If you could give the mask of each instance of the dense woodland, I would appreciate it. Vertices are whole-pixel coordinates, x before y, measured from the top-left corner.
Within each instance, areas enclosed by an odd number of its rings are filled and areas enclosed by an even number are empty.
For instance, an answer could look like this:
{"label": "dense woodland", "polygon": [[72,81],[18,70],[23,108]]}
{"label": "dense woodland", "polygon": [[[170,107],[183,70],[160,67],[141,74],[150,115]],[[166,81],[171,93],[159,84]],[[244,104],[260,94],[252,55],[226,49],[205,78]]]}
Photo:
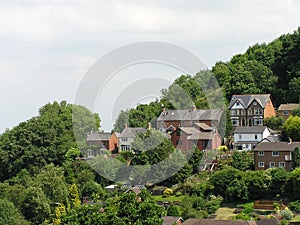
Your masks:
{"label": "dense woodland", "polygon": [[[130,224],[141,225],[162,224],[161,216],[166,215],[181,216],[186,219],[190,217],[207,218],[209,214],[213,214],[222,202],[246,202],[261,198],[277,199],[286,198],[293,202],[291,206],[300,211],[299,181],[300,173],[300,150],[295,151],[294,160],[295,171],[289,172],[282,169],[276,169],[264,171],[253,171],[253,157],[247,153],[235,152],[231,158],[221,161],[217,173],[198,173],[198,166],[202,161],[202,153],[195,151],[186,165],[171,177],[157,185],[169,187],[164,193],[165,197],[173,194],[182,199],[186,204],[179,206],[172,204],[167,207],[157,206],[155,198],[149,191],[143,191],[138,197],[133,193],[125,194],[122,190],[111,193],[106,192],[104,187],[112,183],[97,173],[83,160],[78,160],[81,154],[80,150],[85,148],[85,139],[87,132],[100,129],[100,117],[83,107],[70,104],[64,101],[50,103],[40,108],[39,115],[12,128],[0,135],[0,224],[106,224],[121,225]],[[122,111],[117,119],[114,130],[121,131],[126,122],[133,127],[146,127],[149,120],[155,125],[155,119],[161,113],[162,104],[169,109],[190,107],[193,102],[198,108],[205,109],[209,107],[207,97],[201,88],[209,83],[207,90],[212,90],[218,87],[213,78],[217,78],[226,102],[230,100],[232,94],[271,93],[276,107],[283,103],[299,102],[300,90],[300,29],[293,33],[284,35],[268,44],[257,44],[248,48],[245,54],[236,55],[228,62],[217,62],[211,70],[201,71],[195,75],[181,75],[168,89],[162,90],[162,98],[149,104],[141,104],[135,108]],[[158,135],[155,130],[137,137],[134,144],[136,154],[122,153],[117,159],[130,165],[149,165],[154,164],[166,158],[168,154],[176,151],[168,139],[161,137],[163,141],[153,152],[142,151],[148,146],[143,141],[152,134]],[[295,140],[300,140],[300,128],[299,110],[295,110],[293,117],[285,122],[279,118],[273,118],[265,122],[273,128],[283,129],[283,133]],[[83,204],[83,197],[87,197],[97,204]],[[226,151],[219,149],[215,154],[224,155]],[[72,113],[78,114],[77,120],[72,121]],[[76,141],[73,131],[73,125],[77,128]],[[181,90],[188,94],[187,98],[182,98]],[[219,106],[222,102],[215,101],[215,107]]]}

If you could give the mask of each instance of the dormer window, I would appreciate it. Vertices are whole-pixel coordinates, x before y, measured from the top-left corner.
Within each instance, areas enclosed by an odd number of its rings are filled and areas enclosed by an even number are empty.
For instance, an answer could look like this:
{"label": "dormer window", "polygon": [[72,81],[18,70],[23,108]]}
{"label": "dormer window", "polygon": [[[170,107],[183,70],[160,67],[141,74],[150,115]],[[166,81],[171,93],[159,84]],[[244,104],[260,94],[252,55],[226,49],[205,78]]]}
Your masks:
{"label": "dormer window", "polygon": [[241,105],[240,104],[237,100],[236,105],[237,106]]}
{"label": "dormer window", "polygon": [[255,101],[254,100],[253,105],[257,105],[257,102]]}

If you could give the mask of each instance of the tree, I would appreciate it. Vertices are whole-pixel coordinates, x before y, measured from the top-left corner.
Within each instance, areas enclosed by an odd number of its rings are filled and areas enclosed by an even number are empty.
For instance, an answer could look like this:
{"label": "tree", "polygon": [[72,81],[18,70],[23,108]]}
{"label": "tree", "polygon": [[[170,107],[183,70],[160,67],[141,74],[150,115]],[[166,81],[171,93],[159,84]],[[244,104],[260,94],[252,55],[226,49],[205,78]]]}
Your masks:
{"label": "tree", "polygon": [[272,129],[277,130],[281,130],[285,120],[284,119],[284,118],[280,116],[275,116],[277,117],[273,116],[275,117],[269,117],[264,119],[264,125]]}
{"label": "tree", "polygon": [[248,198],[252,200],[264,199],[268,191],[268,187],[271,180],[271,178],[264,173],[266,172],[259,170],[261,171],[247,171],[245,175],[245,182],[247,187],[248,193]]}
{"label": "tree", "polygon": [[31,221],[32,224],[40,225],[41,224],[48,218],[51,212],[47,199],[41,188],[35,187],[28,187],[24,192],[24,194],[21,206],[21,211],[24,216],[27,220]]}
{"label": "tree", "polygon": [[167,216],[180,216],[180,212],[178,207],[173,204],[173,202],[171,202],[171,203],[167,210]]}
{"label": "tree", "polygon": [[296,167],[300,167],[300,151],[299,147],[296,147],[294,151],[292,153],[292,157],[293,169],[298,168]]}
{"label": "tree", "polygon": [[298,116],[292,116],[288,117],[283,126],[283,131],[286,138],[292,138],[293,141],[300,141],[300,117]]}
{"label": "tree", "polygon": [[244,151],[242,152],[236,151],[235,150],[232,156],[233,161],[232,162],[232,167],[236,169],[244,171],[249,170],[255,169],[254,168],[254,166],[253,153],[251,153]]}
{"label": "tree", "polygon": [[78,188],[77,190],[77,186],[74,182],[74,185],[73,183],[69,189],[69,191],[71,206],[73,208],[78,207],[81,203],[79,197]]}
{"label": "tree", "polygon": [[6,225],[10,224],[17,225],[29,225],[29,224],[18,211],[15,207],[14,204],[9,201],[5,199],[0,199],[0,225]]}

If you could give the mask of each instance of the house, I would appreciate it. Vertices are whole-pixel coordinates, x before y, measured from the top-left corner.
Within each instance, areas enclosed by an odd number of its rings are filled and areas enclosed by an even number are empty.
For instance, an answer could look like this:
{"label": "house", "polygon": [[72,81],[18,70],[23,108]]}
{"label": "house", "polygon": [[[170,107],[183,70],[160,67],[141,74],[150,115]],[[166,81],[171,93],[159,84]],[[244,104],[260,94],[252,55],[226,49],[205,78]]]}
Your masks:
{"label": "house", "polygon": [[173,144],[176,148],[181,149],[183,153],[186,153],[195,146],[200,150],[208,150],[215,149],[220,146],[221,146],[222,142],[222,138],[220,136],[217,132],[217,130],[210,127],[206,124],[204,123],[194,123],[192,126],[188,127],[179,127],[171,133],[171,140]]}
{"label": "house", "polygon": [[192,106],[192,108],[188,110],[169,110],[163,109],[163,110],[160,115],[157,119],[157,129],[164,131],[165,131],[169,128],[173,128],[175,129],[179,127],[190,127],[195,123],[204,123],[213,128],[216,128],[220,122],[223,111],[219,109],[216,109],[198,110],[194,107],[196,106]]}
{"label": "house", "polygon": [[182,225],[256,225],[256,221],[252,221],[232,220],[220,220],[206,219],[202,219],[190,218],[183,222]]}
{"label": "house", "polygon": [[257,144],[264,139],[268,137],[275,132],[271,130],[268,127],[264,126],[253,126],[251,127],[236,127],[233,132],[234,140],[234,148],[238,150],[250,150],[254,149]]}
{"label": "house", "polygon": [[277,115],[280,116],[281,116],[286,119],[291,115],[293,110],[300,108],[300,105],[295,103],[289,103],[287,104],[281,104],[278,109],[277,111]]}
{"label": "house", "polygon": [[107,132],[101,133],[95,132],[91,132],[91,133],[87,135],[86,144],[90,147],[95,146],[93,147],[98,147],[102,150],[108,150],[113,151],[118,149],[118,133],[113,133]]}
{"label": "house", "polygon": [[139,133],[144,133],[148,130],[144,128],[132,128],[125,125],[125,128],[121,133],[118,138],[119,140],[119,152],[124,151],[131,151],[131,145],[134,140],[134,137]]}
{"label": "house", "polygon": [[165,216],[161,218],[163,219],[163,225],[174,225],[174,224],[178,225],[183,223],[185,221],[180,217],[169,216]]}
{"label": "house", "polygon": [[263,119],[266,118],[271,117],[276,115],[275,111],[274,106],[271,99],[270,94],[255,94],[251,95],[233,95],[229,104],[230,116],[233,127],[248,126],[258,126],[263,125]]}
{"label": "house", "polygon": [[276,168],[274,167],[284,168],[289,171],[292,169],[292,153],[296,147],[300,147],[300,142],[291,142],[293,143],[285,142],[260,142],[254,150],[254,156],[255,170],[263,170],[269,168]]}

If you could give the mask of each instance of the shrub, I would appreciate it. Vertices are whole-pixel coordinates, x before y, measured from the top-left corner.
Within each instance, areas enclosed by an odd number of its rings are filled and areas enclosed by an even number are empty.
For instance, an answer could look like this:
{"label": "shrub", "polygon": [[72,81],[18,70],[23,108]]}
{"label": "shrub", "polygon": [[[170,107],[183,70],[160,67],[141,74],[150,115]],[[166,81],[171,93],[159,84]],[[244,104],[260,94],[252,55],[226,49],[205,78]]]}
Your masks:
{"label": "shrub", "polygon": [[286,220],[291,220],[293,218],[293,214],[291,210],[287,209],[285,209],[281,211],[281,213],[282,217]]}
{"label": "shrub", "polygon": [[297,201],[291,202],[289,205],[290,209],[295,212],[296,211],[300,211],[300,202],[298,199]]}
{"label": "shrub", "polygon": [[177,197],[182,196],[182,192],[178,191],[179,192],[176,192],[175,196]]}
{"label": "shrub", "polygon": [[172,195],[173,194],[173,190],[169,188],[168,188],[164,190],[163,195],[164,197],[168,197]]}

